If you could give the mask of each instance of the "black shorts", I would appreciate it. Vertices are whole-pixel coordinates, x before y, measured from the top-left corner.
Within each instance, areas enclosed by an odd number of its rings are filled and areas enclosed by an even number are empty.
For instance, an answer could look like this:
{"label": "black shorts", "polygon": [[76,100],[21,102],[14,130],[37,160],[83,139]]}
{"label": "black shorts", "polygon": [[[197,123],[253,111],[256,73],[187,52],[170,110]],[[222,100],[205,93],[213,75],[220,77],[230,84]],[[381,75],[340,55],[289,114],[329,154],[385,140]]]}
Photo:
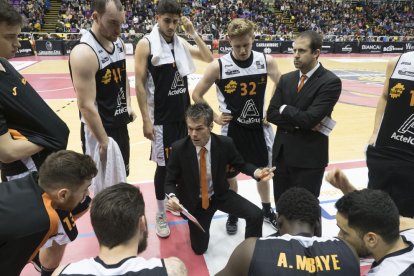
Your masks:
{"label": "black shorts", "polygon": [[368,184],[368,188],[373,189],[379,189],[387,192],[396,204],[399,210],[399,213],[403,216],[414,217],[414,180],[413,175],[414,167],[414,163],[399,159],[394,158],[388,155],[383,151],[372,146],[368,146],[367,151],[367,158],[368,176],[369,180]]}
{"label": "black shorts", "polygon": [[[274,140],[273,131],[270,125],[268,126],[264,126],[261,128],[247,128],[240,125],[232,122],[222,127],[222,134],[232,138],[236,148],[242,156],[245,162],[251,163],[258,167],[264,167],[269,166],[269,160],[271,160],[271,156],[273,141]],[[227,173],[227,177],[230,178],[235,177],[239,172],[236,170],[231,170]]]}
{"label": "black shorts", "polygon": [[169,156],[171,153],[171,147],[174,142],[187,136],[188,136],[188,132],[185,120],[180,122],[172,123],[161,125],[154,125],[154,130],[155,134],[154,141],[152,141],[151,150],[150,160],[156,162],[158,166],[166,166],[168,162]]}
{"label": "black shorts", "polygon": [[[125,126],[117,128],[105,128],[105,130],[108,136],[114,139],[114,140],[118,145],[122,155],[126,171],[126,175],[128,176],[129,174],[129,170],[130,148],[130,143],[128,129],[126,124]],[[86,152],[85,143],[85,133],[84,128],[85,124],[81,122],[81,133],[82,149],[84,154]]]}

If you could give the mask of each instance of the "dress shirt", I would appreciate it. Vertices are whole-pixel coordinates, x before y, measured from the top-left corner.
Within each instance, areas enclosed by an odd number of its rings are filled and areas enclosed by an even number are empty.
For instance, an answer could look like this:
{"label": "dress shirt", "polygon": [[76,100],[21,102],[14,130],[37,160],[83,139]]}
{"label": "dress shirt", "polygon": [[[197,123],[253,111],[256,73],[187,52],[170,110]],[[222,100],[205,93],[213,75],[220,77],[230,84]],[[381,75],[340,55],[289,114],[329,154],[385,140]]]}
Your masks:
{"label": "dress shirt", "polygon": [[[299,80],[297,86],[298,87],[300,83],[300,78],[301,80],[302,75],[306,75],[307,77],[304,82],[305,85],[306,83],[309,79],[315,72],[320,66],[320,65],[319,61],[316,66],[311,70],[305,74],[303,74],[299,69]],[[279,112],[281,115],[286,106],[286,104],[285,104],[281,106],[279,110]]]}

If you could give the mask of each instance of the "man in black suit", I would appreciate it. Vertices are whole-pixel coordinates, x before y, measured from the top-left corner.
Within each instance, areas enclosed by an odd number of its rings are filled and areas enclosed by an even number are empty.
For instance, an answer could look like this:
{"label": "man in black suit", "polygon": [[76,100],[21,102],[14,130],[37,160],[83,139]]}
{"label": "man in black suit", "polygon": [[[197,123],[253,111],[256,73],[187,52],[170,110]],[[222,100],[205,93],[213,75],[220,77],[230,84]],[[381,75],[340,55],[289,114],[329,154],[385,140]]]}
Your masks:
{"label": "man in black suit", "polygon": [[248,175],[252,176],[257,180],[267,181],[273,176],[272,169],[268,168],[259,169],[255,166],[245,162],[236,149],[231,138],[211,133],[213,126],[213,111],[206,103],[199,103],[190,106],[186,113],[186,120],[189,136],[172,144],[172,153],[167,168],[166,184],[165,189],[171,198],[167,203],[172,210],[181,211],[180,202],[198,220],[206,232],[201,231],[195,224],[189,222],[190,239],[192,249],[197,255],[201,255],[207,250],[210,236],[209,229],[214,213],[218,210],[229,213],[246,220],[246,228],[245,237],[261,237],[262,231],[263,216],[261,210],[255,205],[230,189],[226,176],[227,169],[231,166]]}
{"label": "man in black suit", "polygon": [[307,189],[317,197],[319,196],[324,170],[328,163],[328,136],[320,132],[325,120],[330,118],[334,107],[341,93],[341,80],[334,74],[322,66],[318,61],[322,45],[322,37],[314,31],[304,31],[296,38],[293,45],[294,57],[294,65],[298,70],[283,75],[271,100],[267,113],[267,120],[277,126],[277,131],[273,147],[273,164],[278,168],[273,180],[275,203],[279,199],[280,195],[290,187],[297,186]]}

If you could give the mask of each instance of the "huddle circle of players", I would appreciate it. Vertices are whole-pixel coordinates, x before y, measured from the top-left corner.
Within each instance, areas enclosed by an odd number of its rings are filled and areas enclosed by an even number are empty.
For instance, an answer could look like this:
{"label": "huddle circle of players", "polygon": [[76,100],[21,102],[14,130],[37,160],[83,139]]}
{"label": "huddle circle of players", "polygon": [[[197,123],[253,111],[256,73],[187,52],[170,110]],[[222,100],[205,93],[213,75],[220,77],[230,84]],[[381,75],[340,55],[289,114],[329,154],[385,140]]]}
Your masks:
{"label": "huddle circle of players", "polygon": [[[411,131],[403,125],[412,117],[412,96],[408,92],[414,89],[414,78],[408,73],[414,53],[405,53],[388,64],[383,94],[377,109],[374,131],[367,152],[369,179],[368,189],[357,191],[340,170],[331,171],[325,179],[345,194],[335,205],[337,209],[338,237],[321,238],[321,211],[317,200],[328,159],[328,136],[334,125],[331,114],[341,92],[341,80],[318,61],[322,45],[322,37],[314,31],[301,32],[293,43],[294,71],[281,76],[275,57],[252,50],[255,25],[247,19],[233,19],[228,26],[227,36],[233,51],[216,60],[187,17],[181,17],[181,6],[174,0],[161,0],[158,4],[154,29],[137,43],[135,54],[135,86],[142,119],[144,136],[151,141],[151,160],[157,162],[154,181],[157,202],[156,235],[166,239],[170,234],[166,211],[188,219],[191,249],[198,255],[205,253],[209,246],[211,220],[217,210],[229,213],[225,229],[230,236],[238,231],[238,217],[246,220],[245,239],[233,252],[227,264],[217,275],[307,275],[311,273],[326,275],[360,275],[358,257],[372,256],[375,260],[367,275],[414,275],[414,222],[408,218],[414,216],[414,186],[411,179],[413,152]],[[130,87],[126,72],[125,47],[119,36],[125,13],[120,0],[95,0],[92,5],[93,25],[70,54],[69,67],[80,113],[83,155],[66,149],[70,130],[7,60],[13,57],[20,46],[18,38],[22,23],[21,15],[7,2],[0,1],[0,159],[1,163],[0,210],[0,226],[0,271],[5,275],[19,275],[26,263],[33,262],[42,275],[123,275],[145,271],[146,275],[187,275],[185,264],[177,257],[145,259],[136,255],[147,247],[148,229],[143,198],[140,189],[125,183],[129,172],[130,145],[127,125],[138,117],[131,108]],[[78,233],[75,221],[89,209],[93,228],[100,245],[99,256],[59,267],[67,243],[74,240]],[[236,176],[241,172],[255,179],[262,204],[261,209],[238,194]],[[204,75],[193,91],[191,104],[187,77],[196,70],[193,58],[209,63]],[[213,111],[203,97],[214,83],[217,89],[219,112]],[[265,95],[268,77],[275,83],[269,107],[265,110]],[[179,24],[195,42],[195,48],[174,33]],[[263,220],[275,228],[277,234],[261,239]],[[274,198],[278,212],[277,216],[270,206],[269,179],[273,179]],[[212,133],[213,123],[221,125],[221,135]],[[89,189],[94,191],[94,199],[89,198]],[[277,125],[276,136],[270,124]]]}

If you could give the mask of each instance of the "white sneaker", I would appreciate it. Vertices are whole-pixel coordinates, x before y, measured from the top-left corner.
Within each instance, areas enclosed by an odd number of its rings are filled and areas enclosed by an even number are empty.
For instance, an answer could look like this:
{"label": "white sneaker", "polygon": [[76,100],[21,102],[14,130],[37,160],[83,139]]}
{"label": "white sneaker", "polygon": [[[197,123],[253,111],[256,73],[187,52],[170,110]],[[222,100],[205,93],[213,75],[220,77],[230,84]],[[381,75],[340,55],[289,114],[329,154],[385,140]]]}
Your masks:
{"label": "white sneaker", "polygon": [[170,230],[166,219],[166,215],[165,212],[161,212],[163,213],[157,213],[156,218],[156,234],[160,237],[165,238],[169,236],[170,234]]}
{"label": "white sneaker", "polygon": [[174,215],[175,216],[181,217],[179,216],[181,216],[180,212],[175,211],[169,208],[169,206],[167,204],[168,199],[167,198],[163,201],[165,201],[165,207],[166,211],[167,211]]}

